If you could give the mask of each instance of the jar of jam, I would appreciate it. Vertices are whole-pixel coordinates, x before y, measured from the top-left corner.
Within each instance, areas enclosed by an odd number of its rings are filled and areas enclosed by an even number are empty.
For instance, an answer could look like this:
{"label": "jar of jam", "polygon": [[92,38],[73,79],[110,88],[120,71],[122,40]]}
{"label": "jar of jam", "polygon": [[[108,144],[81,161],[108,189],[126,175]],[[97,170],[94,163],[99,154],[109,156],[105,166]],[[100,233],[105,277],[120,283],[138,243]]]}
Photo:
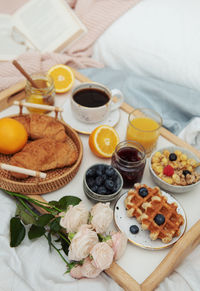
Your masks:
{"label": "jar of jam", "polygon": [[[32,84],[27,80],[25,88],[26,98],[26,102],[45,105],[50,105],[54,106],[55,95],[55,91],[54,82],[52,78],[51,77],[41,73],[37,73],[39,74],[35,74],[31,75],[31,77],[34,81],[37,86],[37,88],[32,86]],[[47,111],[43,109],[39,109],[28,107],[29,112],[47,113]]]}
{"label": "jar of jam", "polygon": [[145,150],[142,145],[137,142],[128,140],[120,142],[117,146],[116,145],[115,151],[112,156],[111,162],[112,166],[116,168],[119,171],[123,178],[123,187],[126,188],[131,188],[133,187],[135,183],[141,182],[143,175],[146,162],[146,157]]}

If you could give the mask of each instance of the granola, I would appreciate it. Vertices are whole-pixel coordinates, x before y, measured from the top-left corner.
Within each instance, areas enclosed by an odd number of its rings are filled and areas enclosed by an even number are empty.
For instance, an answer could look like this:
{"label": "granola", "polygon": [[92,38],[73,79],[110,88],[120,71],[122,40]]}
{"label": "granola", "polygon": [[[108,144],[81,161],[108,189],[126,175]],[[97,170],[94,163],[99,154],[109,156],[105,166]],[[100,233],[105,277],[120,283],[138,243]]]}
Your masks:
{"label": "granola", "polygon": [[177,150],[172,153],[171,153],[167,150],[162,151],[164,152],[159,152],[159,151],[154,154],[151,161],[152,168],[156,175],[169,184],[174,185],[184,186],[188,185],[193,184],[200,180],[200,174],[195,171],[197,165],[197,161],[195,159],[191,158],[190,158],[184,153],[179,150]]}

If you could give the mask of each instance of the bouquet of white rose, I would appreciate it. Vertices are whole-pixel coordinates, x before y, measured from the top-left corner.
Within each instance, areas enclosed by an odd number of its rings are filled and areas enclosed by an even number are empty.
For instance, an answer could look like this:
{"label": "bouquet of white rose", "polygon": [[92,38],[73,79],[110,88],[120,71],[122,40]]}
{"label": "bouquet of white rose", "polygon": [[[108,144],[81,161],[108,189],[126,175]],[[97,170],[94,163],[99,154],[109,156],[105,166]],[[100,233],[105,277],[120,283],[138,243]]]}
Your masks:
{"label": "bouquet of white rose", "polygon": [[[91,278],[97,277],[103,270],[107,269],[111,266],[112,262],[118,260],[123,254],[126,248],[127,243],[127,239],[124,233],[111,231],[107,232],[113,219],[113,213],[109,203],[98,203],[92,207],[90,212],[79,198],[74,196],[67,196],[63,197],[58,201],[42,202],[22,194],[5,191],[8,194],[14,197],[18,200],[16,215],[10,221],[10,234],[11,236],[10,247],[17,247],[23,240],[27,230],[29,239],[35,239],[42,236],[47,238],[50,250],[52,246],[56,250],[67,265],[67,270],[73,278],[79,279],[84,277]],[[48,213],[41,214],[31,205],[37,205]]]}

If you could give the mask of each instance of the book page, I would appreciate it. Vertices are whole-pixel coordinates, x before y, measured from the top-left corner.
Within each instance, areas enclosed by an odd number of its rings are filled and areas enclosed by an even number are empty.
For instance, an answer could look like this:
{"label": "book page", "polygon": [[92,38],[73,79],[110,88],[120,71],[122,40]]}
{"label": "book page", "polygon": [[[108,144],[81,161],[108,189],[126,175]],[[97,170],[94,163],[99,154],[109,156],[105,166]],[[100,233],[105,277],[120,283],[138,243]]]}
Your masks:
{"label": "book page", "polygon": [[74,38],[78,38],[81,34],[85,32],[86,30],[85,26],[80,22],[75,14],[71,8],[62,0],[32,0],[20,8],[14,15],[14,21],[16,26],[31,42],[35,48],[42,52],[47,52],[58,51],[60,47],[64,44],[70,43]]}
{"label": "book page", "polygon": [[11,16],[7,14],[0,14],[0,39],[1,43],[0,48],[0,61],[4,61],[11,60],[15,58],[19,55],[25,52],[26,50],[25,40],[21,38],[20,37],[13,29],[13,27],[12,16]]}

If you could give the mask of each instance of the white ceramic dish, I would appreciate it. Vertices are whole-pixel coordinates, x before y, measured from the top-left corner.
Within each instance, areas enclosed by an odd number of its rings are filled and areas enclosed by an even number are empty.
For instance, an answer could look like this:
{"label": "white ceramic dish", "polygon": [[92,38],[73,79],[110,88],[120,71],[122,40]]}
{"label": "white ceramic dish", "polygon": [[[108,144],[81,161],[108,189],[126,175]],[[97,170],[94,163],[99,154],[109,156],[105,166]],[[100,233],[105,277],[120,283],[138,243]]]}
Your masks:
{"label": "white ceramic dish", "polygon": [[[182,207],[178,201],[172,196],[166,192],[162,191],[162,195],[166,196],[167,198],[168,203],[176,202],[178,206],[177,211],[180,214],[184,217],[184,224],[180,227],[181,231],[180,236],[176,237],[175,237],[167,244],[164,243],[159,239],[152,241],[149,236],[149,231],[147,230],[142,230],[141,225],[136,219],[137,218],[130,218],[127,216],[124,201],[127,195],[127,192],[126,192],[120,196],[120,197],[117,201],[114,208],[114,221],[118,229],[126,234],[127,237],[130,242],[139,247],[151,250],[158,250],[166,248],[171,246],[181,238],[185,231],[187,222],[185,213]],[[139,232],[136,234],[132,234],[130,231],[130,226],[132,225],[137,225],[139,228]]]}
{"label": "white ceramic dish", "polygon": [[97,126],[104,125],[108,125],[114,127],[117,125],[120,119],[120,110],[118,109],[111,111],[106,119],[100,122],[96,123],[88,124],[89,123],[84,123],[75,118],[71,109],[70,98],[68,98],[64,104],[63,106],[63,110],[64,110],[62,114],[63,120],[79,133],[85,134],[89,135]]}
{"label": "white ceramic dish", "polygon": [[[159,151],[160,152],[162,153],[165,150],[169,150],[170,153],[175,152],[173,151],[179,150],[183,153],[185,153],[189,158],[193,158],[194,159],[198,162],[200,162],[200,161],[197,156],[188,150],[183,148],[174,146],[169,146],[171,147],[165,147],[157,150],[151,154],[149,161],[149,168],[152,178],[157,185],[168,192],[175,193],[183,193],[188,192],[192,190],[200,185],[200,180],[197,182],[193,184],[185,186],[181,186],[171,185],[159,178],[153,170],[151,166],[151,161],[154,154]],[[199,166],[196,170],[199,174],[200,172],[200,167]]]}

